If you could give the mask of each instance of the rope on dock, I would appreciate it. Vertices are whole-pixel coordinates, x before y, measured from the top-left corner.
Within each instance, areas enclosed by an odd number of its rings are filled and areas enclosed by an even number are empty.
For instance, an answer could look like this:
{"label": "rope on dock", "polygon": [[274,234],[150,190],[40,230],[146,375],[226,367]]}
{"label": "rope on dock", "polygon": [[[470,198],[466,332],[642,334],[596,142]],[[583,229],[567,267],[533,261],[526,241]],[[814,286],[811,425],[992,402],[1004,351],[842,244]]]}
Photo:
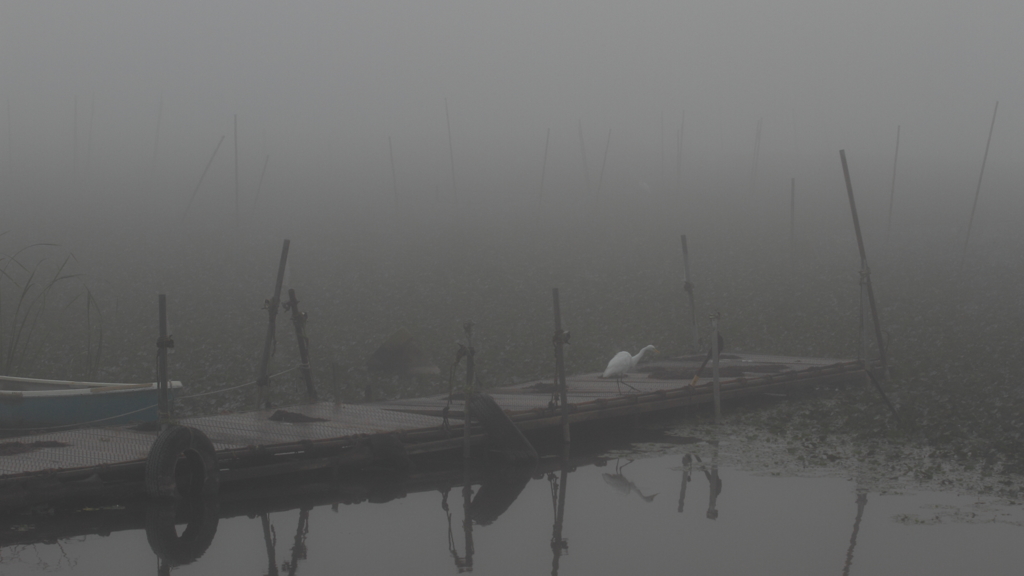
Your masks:
{"label": "rope on dock", "polygon": [[[226,392],[258,384],[256,380],[227,388],[176,397],[176,400],[190,399],[210,395]],[[305,366],[301,365],[301,364],[269,376],[268,378],[272,379]]]}

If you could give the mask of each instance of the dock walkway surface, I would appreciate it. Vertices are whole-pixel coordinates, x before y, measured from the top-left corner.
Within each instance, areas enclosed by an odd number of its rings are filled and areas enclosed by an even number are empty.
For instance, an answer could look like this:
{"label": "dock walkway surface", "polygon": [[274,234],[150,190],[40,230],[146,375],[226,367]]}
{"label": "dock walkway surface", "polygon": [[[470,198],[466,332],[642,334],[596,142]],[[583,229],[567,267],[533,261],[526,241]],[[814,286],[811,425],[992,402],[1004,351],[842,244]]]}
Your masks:
{"label": "dock walkway surface", "polygon": [[[278,409],[178,419],[178,424],[199,429],[213,441],[223,486],[232,482],[305,470],[351,465],[377,457],[366,446],[367,437],[384,435],[399,440],[402,452],[410,456],[452,451],[463,446],[463,401],[461,395],[452,399],[445,426],[444,407],[450,402],[447,394],[360,404],[320,403],[285,407],[285,418],[271,419]],[[0,444],[9,448],[0,452],[0,509],[76,492],[74,486],[111,485],[128,481],[138,483],[157,433],[120,427],[67,430],[14,438]],[[711,366],[706,367],[695,387],[689,384],[704,356],[692,356],[640,364],[623,382],[620,393],[615,380],[601,378],[599,373],[568,376],[567,383],[570,423],[597,421],[712,402]],[[755,394],[785,391],[798,386],[863,382],[864,366],[860,361],[742,354],[727,354],[720,359],[722,400]],[[555,388],[551,378],[485,390],[526,435],[560,426],[560,410],[551,405]],[[486,440],[482,427],[471,426],[473,444],[483,444]]]}

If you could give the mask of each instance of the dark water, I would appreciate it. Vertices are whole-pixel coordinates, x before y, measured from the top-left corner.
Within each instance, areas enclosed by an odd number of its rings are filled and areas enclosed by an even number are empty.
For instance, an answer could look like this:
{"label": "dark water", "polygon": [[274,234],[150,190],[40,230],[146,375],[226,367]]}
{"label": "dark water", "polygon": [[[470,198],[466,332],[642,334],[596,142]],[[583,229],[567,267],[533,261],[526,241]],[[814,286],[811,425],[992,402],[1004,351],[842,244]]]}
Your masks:
{"label": "dark water", "polygon": [[[450,524],[440,491],[413,492],[385,503],[327,504],[268,513],[273,559],[266,545],[263,517],[256,513],[221,519],[211,545],[196,562],[172,568],[174,574],[454,574],[467,569],[484,574],[550,574],[556,562],[559,574],[872,574],[1015,574],[1024,561],[1021,505],[1004,500],[936,491],[876,489],[858,480],[856,471],[812,477],[785,475],[776,470],[750,471],[764,465],[727,456],[739,441],[723,439],[718,448],[707,443],[665,447],[640,446],[583,463],[567,474],[563,532],[568,547],[559,555],[551,544],[557,508],[553,497],[561,471],[535,474],[507,509],[487,525],[472,525],[472,558],[467,558],[462,488],[455,486],[449,493]],[[158,575],[158,562],[144,529],[139,528],[0,549],[0,574]],[[711,492],[716,478],[721,491]],[[474,499],[482,493],[475,484]]]}

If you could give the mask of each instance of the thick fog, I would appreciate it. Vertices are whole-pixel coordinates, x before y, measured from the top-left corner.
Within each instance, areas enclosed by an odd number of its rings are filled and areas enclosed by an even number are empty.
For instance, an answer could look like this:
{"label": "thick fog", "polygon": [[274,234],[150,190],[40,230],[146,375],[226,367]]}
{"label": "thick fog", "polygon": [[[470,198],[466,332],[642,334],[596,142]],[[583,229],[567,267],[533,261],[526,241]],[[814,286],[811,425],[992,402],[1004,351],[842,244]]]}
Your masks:
{"label": "thick fog", "polygon": [[[347,333],[334,339],[320,331],[321,365],[340,358],[354,365],[394,328],[410,324],[437,354],[446,353],[465,318],[485,319],[496,306],[527,326],[517,330],[490,319],[508,368],[528,361],[527,374],[549,372],[545,343],[552,285],[579,288],[566,296],[568,313],[618,334],[621,326],[631,337],[595,338],[582,370],[621,347],[637,347],[659,336],[683,346],[678,234],[690,235],[703,326],[709,308],[732,308],[733,335],[783,323],[760,316],[776,304],[737,297],[736,286],[767,295],[784,276],[811,293],[810,277],[835,290],[813,293],[841,312],[841,343],[824,346],[812,329],[768,345],[798,353],[854,354],[858,262],[838,152],[846,149],[870,257],[934,258],[928,269],[940,277],[959,266],[994,105],[999,104],[967,261],[994,261],[1017,253],[1024,164],[1024,78],[1017,72],[1024,42],[1018,30],[1024,8],[1018,3],[859,2],[855,3],[479,2],[262,3],[184,2],[3,3],[0,12],[0,238],[6,255],[37,242],[60,244],[28,261],[66,258],[89,289],[107,329],[102,368],[111,377],[149,377],[149,344],[157,292],[168,292],[178,323],[194,322],[192,337],[233,343],[214,359],[193,360],[179,347],[179,367],[188,377],[247,378],[265,321],[259,305],[269,294],[280,241],[294,240],[290,281],[301,290],[313,320]],[[654,334],[634,314],[601,308],[621,300],[662,301]],[[795,179],[795,220],[791,245],[790,190]],[[530,310],[505,298],[529,293]],[[130,347],[139,364],[115,357]],[[890,191],[894,190],[891,233],[887,233]],[[900,131],[898,168],[892,188],[898,126]],[[794,260],[807,268],[789,275]]]}

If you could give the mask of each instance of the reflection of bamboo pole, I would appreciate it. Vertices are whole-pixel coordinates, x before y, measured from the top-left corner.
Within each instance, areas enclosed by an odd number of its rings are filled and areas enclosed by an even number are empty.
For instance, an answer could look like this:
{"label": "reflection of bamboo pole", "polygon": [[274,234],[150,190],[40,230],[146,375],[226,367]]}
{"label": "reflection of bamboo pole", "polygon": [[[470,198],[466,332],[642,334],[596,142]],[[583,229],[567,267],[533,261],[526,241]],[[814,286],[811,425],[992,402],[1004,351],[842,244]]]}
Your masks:
{"label": "reflection of bamboo pole", "polygon": [[967,233],[965,240],[963,258],[961,264],[961,270],[966,259],[966,254],[972,226],[982,181],[983,175],[993,131],[998,107],[998,100],[994,109],[988,137],[986,144],[984,155],[978,182],[976,192],[972,206]]}
{"label": "reflection of bamboo pole", "polygon": [[679,513],[683,512],[687,485],[690,481],[692,472],[692,456],[688,453],[682,457],[682,465],[683,471],[677,509]]}
{"label": "reflection of bamboo pole", "polygon": [[559,567],[560,557],[568,548],[568,542],[562,535],[564,520],[566,492],[567,492],[567,480],[569,469],[569,443],[563,443],[563,451],[561,461],[561,467],[559,480],[558,497],[555,516],[550,544],[553,555],[551,576],[557,576]]}
{"label": "reflection of bamboo pole", "polygon": [[856,502],[857,504],[857,512],[850,541],[850,545],[848,549],[843,569],[842,576],[848,576],[850,571],[851,566],[858,533],[864,510],[867,500],[867,495],[865,492],[858,490]]}
{"label": "reflection of bamboo pole", "polygon": [[309,527],[308,521],[311,508],[305,507],[300,509],[298,524],[291,551],[291,559],[287,566],[289,576],[296,576],[298,560],[307,558],[307,548],[305,542]]}
{"label": "reflection of bamboo pole", "polygon": [[275,549],[276,543],[276,534],[270,522],[268,513],[261,513],[260,515],[263,531],[265,546],[267,552],[268,564],[268,576],[277,576],[278,572]]}
{"label": "reflection of bamboo pole", "polygon": [[[463,496],[463,504],[464,518],[463,522],[464,536],[464,549],[465,553],[464,558],[460,561],[456,555],[456,564],[460,572],[471,572],[473,564],[473,557],[475,550],[473,539],[472,526],[471,506],[472,496],[472,488],[469,477],[469,460],[464,460],[464,480],[462,492]],[[468,428],[468,418],[467,420],[467,430]]]}

